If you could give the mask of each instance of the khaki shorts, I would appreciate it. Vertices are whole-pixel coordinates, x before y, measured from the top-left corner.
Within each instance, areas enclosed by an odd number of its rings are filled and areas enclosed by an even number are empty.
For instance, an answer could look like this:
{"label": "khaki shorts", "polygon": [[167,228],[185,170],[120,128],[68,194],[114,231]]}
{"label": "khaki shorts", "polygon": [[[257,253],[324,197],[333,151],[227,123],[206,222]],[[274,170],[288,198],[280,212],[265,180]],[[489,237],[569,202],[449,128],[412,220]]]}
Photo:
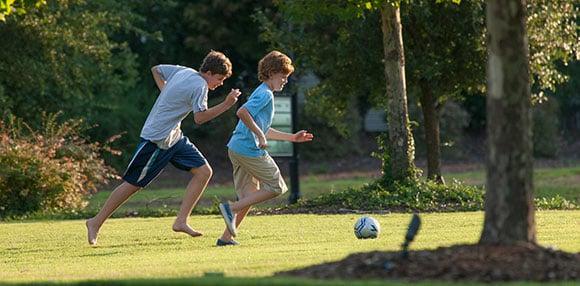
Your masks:
{"label": "khaki shorts", "polygon": [[242,198],[246,196],[250,193],[259,190],[267,190],[281,195],[287,191],[287,187],[282,177],[279,169],[274,160],[268,154],[260,157],[254,157],[244,156],[228,149],[228,154],[233,166],[234,188],[239,198]]}

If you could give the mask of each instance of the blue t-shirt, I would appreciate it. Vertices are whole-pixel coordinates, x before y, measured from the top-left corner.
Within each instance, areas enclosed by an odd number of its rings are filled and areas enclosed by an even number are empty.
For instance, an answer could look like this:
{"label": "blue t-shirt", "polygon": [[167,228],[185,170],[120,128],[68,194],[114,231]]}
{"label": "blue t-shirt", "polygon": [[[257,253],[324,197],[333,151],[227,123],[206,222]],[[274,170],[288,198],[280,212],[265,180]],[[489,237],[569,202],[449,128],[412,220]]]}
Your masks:
{"label": "blue t-shirt", "polygon": [[[242,107],[247,109],[259,128],[266,134],[272,123],[274,112],[273,93],[267,85],[266,83],[262,83],[250,96],[247,101]],[[227,145],[230,150],[245,156],[254,157],[258,157],[268,154],[265,150],[258,148],[259,141],[253,132],[240,120],[239,120],[235,129]]]}

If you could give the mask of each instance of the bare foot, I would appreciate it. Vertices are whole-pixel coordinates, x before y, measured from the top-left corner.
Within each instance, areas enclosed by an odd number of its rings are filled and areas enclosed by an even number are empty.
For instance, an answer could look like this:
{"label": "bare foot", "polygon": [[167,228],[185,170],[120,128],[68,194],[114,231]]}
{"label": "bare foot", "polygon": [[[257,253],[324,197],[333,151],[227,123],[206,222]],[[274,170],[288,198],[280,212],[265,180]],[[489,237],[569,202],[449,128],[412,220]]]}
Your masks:
{"label": "bare foot", "polygon": [[99,230],[94,224],[92,220],[93,219],[90,219],[86,221],[87,232],[88,236],[88,241],[90,245],[96,245],[97,243],[98,232]]}
{"label": "bare foot", "polygon": [[194,230],[186,223],[181,223],[175,222],[172,228],[174,232],[182,232],[187,234],[191,236],[192,237],[198,237],[203,235],[202,233]]}

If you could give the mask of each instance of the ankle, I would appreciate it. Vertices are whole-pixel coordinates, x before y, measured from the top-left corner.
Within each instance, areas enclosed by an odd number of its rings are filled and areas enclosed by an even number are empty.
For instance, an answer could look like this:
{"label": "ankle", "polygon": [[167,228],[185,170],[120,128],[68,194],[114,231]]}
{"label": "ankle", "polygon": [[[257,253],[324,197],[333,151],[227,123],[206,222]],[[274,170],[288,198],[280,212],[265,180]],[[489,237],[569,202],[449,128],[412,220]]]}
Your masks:
{"label": "ankle", "polygon": [[87,218],[86,223],[89,225],[93,228],[99,229],[101,225],[101,223],[100,225],[95,217],[92,218],[88,219]]}
{"label": "ankle", "polygon": [[183,219],[178,218],[174,221],[174,225],[187,225],[187,220],[183,220]]}
{"label": "ankle", "polygon": [[231,212],[235,215],[240,209],[238,207],[237,202],[228,202]]}

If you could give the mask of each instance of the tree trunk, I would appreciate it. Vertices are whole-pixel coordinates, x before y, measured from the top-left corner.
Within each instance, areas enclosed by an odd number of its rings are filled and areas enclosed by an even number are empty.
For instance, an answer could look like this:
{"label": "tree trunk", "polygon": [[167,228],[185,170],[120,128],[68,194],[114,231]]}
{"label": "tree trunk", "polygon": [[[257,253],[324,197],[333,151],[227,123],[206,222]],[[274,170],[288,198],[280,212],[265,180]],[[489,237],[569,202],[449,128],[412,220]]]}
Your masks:
{"label": "tree trunk", "polygon": [[427,86],[422,85],[421,88],[422,95],[420,96],[420,100],[424,121],[424,127],[425,139],[427,150],[427,178],[443,185],[444,181],[441,173],[440,134],[440,128],[438,111],[436,107],[436,100],[431,89]]}
{"label": "tree trunk", "polygon": [[487,26],[489,35],[488,42],[489,55],[488,66],[487,129],[488,143],[487,166],[487,186],[485,202],[485,218],[480,243],[497,244],[512,244],[520,242],[536,243],[536,236],[533,201],[532,170],[531,112],[528,51],[528,44],[525,26],[525,1],[491,0],[487,2]]}
{"label": "tree trunk", "polygon": [[404,64],[404,57],[402,31],[399,8],[385,2],[381,8],[382,29],[383,35],[384,58],[387,104],[387,115],[389,139],[388,145],[390,165],[390,179],[397,181],[403,181],[414,177],[414,147],[413,138],[410,130],[407,105]]}

